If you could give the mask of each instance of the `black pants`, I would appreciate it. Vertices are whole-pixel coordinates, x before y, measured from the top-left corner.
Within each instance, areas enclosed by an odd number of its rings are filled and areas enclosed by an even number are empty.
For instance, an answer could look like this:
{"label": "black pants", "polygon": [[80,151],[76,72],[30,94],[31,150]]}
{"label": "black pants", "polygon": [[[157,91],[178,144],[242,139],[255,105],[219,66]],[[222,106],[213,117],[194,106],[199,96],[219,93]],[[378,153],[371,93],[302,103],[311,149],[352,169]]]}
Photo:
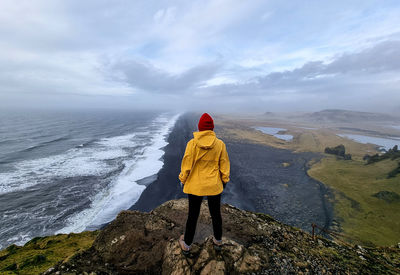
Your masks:
{"label": "black pants", "polygon": [[[189,209],[188,218],[186,224],[186,230],[184,236],[184,240],[187,245],[191,245],[192,244],[195,233],[197,221],[200,211],[201,204],[203,197],[201,196],[196,196],[188,193],[189,205]],[[222,221],[220,209],[221,194],[213,196],[207,196],[209,209],[212,220],[214,236],[217,240],[221,240],[222,236]]]}

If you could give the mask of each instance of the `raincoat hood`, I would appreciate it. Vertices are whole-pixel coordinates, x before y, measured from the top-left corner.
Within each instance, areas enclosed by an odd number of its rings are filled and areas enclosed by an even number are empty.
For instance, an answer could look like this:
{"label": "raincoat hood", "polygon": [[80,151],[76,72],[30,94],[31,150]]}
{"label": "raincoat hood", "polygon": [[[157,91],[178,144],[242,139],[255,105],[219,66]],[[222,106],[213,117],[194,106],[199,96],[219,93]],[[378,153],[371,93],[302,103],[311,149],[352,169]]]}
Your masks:
{"label": "raincoat hood", "polygon": [[199,196],[214,196],[222,193],[223,189],[223,183],[229,182],[230,168],[230,164],[226,146],[222,140],[217,138],[215,134],[212,130],[204,130],[206,131],[194,132],[194,138],[187,143],[184,156],[181,165],[181,171],[179,175],[179,179],[184,185],[183,193]]}
{"label": "raincoat hood", "polygon": [[216,136],[214,132],[210,130],[206,130],[206,131],[195,132],[193,133],[194,139],[195,144],[201,148],[206,149],[210,149],[214,147],[216,140]]}

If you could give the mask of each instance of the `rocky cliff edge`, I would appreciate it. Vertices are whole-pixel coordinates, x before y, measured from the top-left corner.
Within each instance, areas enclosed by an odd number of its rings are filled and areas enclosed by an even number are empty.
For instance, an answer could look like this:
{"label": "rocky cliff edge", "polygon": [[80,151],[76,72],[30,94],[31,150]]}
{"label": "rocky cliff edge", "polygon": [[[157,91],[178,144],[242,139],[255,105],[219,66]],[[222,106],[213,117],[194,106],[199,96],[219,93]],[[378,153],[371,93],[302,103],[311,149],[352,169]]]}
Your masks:
{"label": "rocky cliff edge", "polygon": [[310,234],[279,222],[267,215],[240,210],[230,205],[221,206],[224,235],[224,245],[221,251],[216,251],[211,243],[212,228],[206,202],[203,202],[199,218],[196,236],[190,256],[183,256],[177,240],[184,230],[187,214],[187,199],[167,201],[149,213],[134,211],[122,211],[115,220],[102,230],[90,248],[75,255],[66,262],[61,262],[49,270],[45,274],[208,274],[283,274],[288,273],[305,274],[309,273],[330,274],[398,274],[400,270],[400,249],[397,247],[373,249],[341,244],[321,238],[314,240]]}

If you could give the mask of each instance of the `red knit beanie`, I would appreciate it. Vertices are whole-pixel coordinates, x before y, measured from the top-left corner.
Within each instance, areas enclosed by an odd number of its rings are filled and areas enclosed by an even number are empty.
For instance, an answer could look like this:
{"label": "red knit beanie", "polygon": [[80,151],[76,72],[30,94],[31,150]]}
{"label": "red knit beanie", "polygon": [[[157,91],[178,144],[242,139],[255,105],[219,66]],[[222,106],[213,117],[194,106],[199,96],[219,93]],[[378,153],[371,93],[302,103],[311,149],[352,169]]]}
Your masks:
{"label": "red knit beanie", "polygon": [[199,121],[198,126],[199,131],[209,130],[213,130],[214,128],[214,123],[212,118],[209,114],[205,113],[201,116],[201,117]]}

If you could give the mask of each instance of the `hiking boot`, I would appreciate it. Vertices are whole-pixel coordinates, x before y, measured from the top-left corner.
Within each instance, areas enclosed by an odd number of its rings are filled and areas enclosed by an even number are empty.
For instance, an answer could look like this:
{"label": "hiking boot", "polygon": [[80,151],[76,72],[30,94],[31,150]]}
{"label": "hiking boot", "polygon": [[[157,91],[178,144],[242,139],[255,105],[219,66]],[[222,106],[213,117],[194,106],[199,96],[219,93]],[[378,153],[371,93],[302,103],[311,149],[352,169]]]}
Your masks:
{"label": "hiking boot", "polygon": [[219,251],[221,250],[223,245],[222,240],[216,240],[216,239],[213,235],[212,239],[213,241],[213,245],[215,250]]}
{"label": "hiking boot", "polygon": [[186,256],[190,254],[190,246],[191,248],[190,244],[189,246],[185,243],[184,239],[184,235],[181,235],[178,241],[182,252],[182,254]]}

